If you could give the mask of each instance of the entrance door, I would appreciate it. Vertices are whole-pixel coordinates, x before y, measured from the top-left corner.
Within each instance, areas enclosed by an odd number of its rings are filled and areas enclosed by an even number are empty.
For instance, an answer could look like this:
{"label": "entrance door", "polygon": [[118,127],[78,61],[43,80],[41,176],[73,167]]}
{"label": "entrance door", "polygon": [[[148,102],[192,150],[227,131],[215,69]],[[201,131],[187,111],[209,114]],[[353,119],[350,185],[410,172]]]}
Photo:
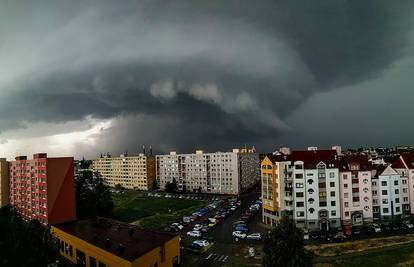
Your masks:
{"label": "entrance door", "polygon": [[329,229],[329,221],[327,220],[321,220],[320,223],[320,230],[323,231],[327,232]]}

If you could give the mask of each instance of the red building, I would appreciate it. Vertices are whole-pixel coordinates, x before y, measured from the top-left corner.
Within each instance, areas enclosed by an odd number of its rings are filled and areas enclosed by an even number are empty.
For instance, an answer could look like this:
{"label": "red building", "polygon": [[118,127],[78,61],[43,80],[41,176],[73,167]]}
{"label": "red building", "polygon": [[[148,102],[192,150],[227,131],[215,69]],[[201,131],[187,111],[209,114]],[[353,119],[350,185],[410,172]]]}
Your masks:
{"label": "red building", "polygon": [[17,156],[15,161],[10,162],[9,167],[10,193],[10,203],[22,217],[29,220],[36,219],[43,225],[50,225],[70,221],[76,219],[75,193],[74,174],[74,159],[70,157],[60,158],[48,158],[46,153],[34,154],[32,160],[27,160],[27,156]]}

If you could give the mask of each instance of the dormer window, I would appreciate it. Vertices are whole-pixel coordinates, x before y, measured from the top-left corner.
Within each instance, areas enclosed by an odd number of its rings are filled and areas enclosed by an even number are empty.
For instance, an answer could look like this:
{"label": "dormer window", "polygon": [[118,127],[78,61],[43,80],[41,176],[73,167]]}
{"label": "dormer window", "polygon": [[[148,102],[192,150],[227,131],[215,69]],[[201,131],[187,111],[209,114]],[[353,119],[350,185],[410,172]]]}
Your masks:
{"label": "dormer window", "polygon": [[326,167],[326,165],[322,162],[321,162],[317,165],[317,169],[325,169]]}

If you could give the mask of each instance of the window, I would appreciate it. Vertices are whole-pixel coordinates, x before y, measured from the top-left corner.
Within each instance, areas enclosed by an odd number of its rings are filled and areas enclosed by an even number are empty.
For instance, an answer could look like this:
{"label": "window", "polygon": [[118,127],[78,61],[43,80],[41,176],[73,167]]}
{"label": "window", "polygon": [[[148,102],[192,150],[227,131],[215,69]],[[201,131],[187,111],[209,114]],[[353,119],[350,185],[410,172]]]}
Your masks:
{"label": "window", "polygon": [[388,194],[387,190],[382,190],[382,195],[388,195]]}
{"label": "window", "polygon": [[296,183],[296,188],[303,188],[303,183]]}
{"label": "window", "polygon": [[400,210],[401,212],[400,207],[396,207],[396,212],[400,212]]}
{"label": "window", "polygon": [[304,193],[302,192],[297,192],[296,195],[296,197],[304,197]]}
{"label": "window", "polygon": [[314,180],[313,182],[313,179],[309,179],[308,182],[310,185],[313,184]]}
{"label": "window", "polygon": [[104,262],[99,261],[99,265],[97,266],[102,267],[106,267],[106,264],[102,263]]}
{"label": "window", "polygon": [[318,184],[319,186],[319,188],[326,188],[326,183],[322,182]]}
{"label": "window", "polygon": [[373,210],[374,213],[379,213],[379,207],[374,207]]}
{"label": "window", "polygon": [[364,206],[364,210],[367,211],[369,210],[369,206]]}
{"label": "window", "polygon": [[319,201],[319,206],[322,207],[326,207],[327,206],[327,202],[325,201],[321,201],[320,203]]}
{"label": "window", "polygon": [[382,181],[381,184],[383,186],[387,186],[387,182],[386,181]]}
{"label": "window", "polygon": [[310,208],[309,211],[309,213],[313,214],[315,210],[314,208]]}
{"label": "window", "polygon": [[330,182],[330,187],[335,187],[335,182]]}
{"label": "window", "polygon": [[398,203],[396,204],[400,203],[400,199],[398,198],[396,198],[395,201],[395,203]]}
{"label": "window", "polygon": [[365,193],[367,193],[369,191],[368,188],[364,188],[363,191]]}
{"label": "window", "polygon": [[304,212],[302,211],[297,211],[296,214],[297,217],[304,217]]}
{"label": "window", "polygon": [[349,193],[344,193],[344,198],[348,198],[349,197]]}
{"label": "window", "polygon": [[382,202],[382,204],[388,204],[388,199],[383,199]]}
{"label": "window", "polygon": [[332,207],[336,206],[336,202],[335,201],[331,201],[331,205]]}
{"label": "window", "polygon": [[408,197],[404,197],[403,200],[404,202],[408,202]]}
{"label": "window", "polygon": [[389,211],[389,209],[387,208],[383,208],[383,213],[388,213]]}
{"label": "window", "polygon": [[319,197],[322,198],[326,198],[326,192],[319,192]]}
{"label": "window", "polygon": [[267,169],[272,169],[272,166],[271,165],[267,165]]}
{"label": "window", "polygon": [[296,202],[296,207],[304,207],[304,202]]}
{"label": "window", "polygon": [[329,175],[330,178],[334,178],[335,177],[335,173],[331,172]]}
{"label": "window", "polygon": [[296,164],[295,167],[295,169],[303,169],[303,165],[299,164]]}
{"label": "window", "polygon": [[347,207],[349,207],[349,202],[344,202],[344,206]]}
{"label": "window", "polygon": [[89,262],[90,260],[90,267],[97,267],[97,263],[95,258],[91,257],[90,258]]}
{"label": "window", "polygon": [[266,165],[262,165],[262,169],[266,169]]}
{"label": "window", "polygon": [[302,179],[303,178],[303,174],[301,173],[297,174],[295,174],[295,178],[298,179]]}
{"label": "window", "polygon": [[314,200],[313,198],[309,198],[308,201],[310,204],[313,204]]}
{"label": "window", "polygon": [[373,186],[377,186],[377,182],[375,181],[373,181],[372,184]]}
{"label": "window", "polygon": [[314,189],[310,188],[308,191],[309,195],[310,194],[314,193]]}
{"label": "window", "polygon": [[331,191],[330,194],[331,197],[335,197],[335,191]]}
{"label": "window", "polygon": [[344,184],[344,188],[347,189],[348,188],[348,184]]}
{"label": "window", "polygon": [[344,180],[347,180],[348,179],[348,175],[346,174],[344,174],[343,177]]}
{"label": "window", "polygon": [[407,184],[407,180],[402,180],[402,184],[405,184],[403,185]]}
{"label": "window", "polygon": [[398,180],[395,180],[394,183],[395,186],[399,185],[398,184]]}
{"label": "window", "polygon": [[376,196],[377,194],[377,190],[373,190],[372,193],[373,196]]}
{"label": "window", "polygon": [[347,212],[349,211],[345,212],[345,216],[348,217],[349,216],[349,212]]}
{"label": "window", "polygon": [[364,178],[366,179],[363,179],[363,183],[366,184],[368,183],[368,179]]}
{"label": "window", "polygon": [[399,194],[399,190],[397,189],[395,189],[395,194]]}
{"label": "window", "polygon": [[331,211],[331,216],[336,216],[336,211],[334,210]]}

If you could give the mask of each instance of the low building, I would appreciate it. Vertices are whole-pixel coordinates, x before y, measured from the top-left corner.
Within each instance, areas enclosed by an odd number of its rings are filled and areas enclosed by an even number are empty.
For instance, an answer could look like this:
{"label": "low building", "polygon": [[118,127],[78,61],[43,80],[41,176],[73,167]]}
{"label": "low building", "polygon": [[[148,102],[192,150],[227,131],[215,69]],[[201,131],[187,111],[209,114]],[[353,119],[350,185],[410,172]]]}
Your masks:
{"label": "low building", "polygon": [[66,259],[77,266],[94,267],[167,267],[179,266],[180,260],[179,236],[174,234],[143,230],[131,225],[113,220],[97,217],[99,218],[73,221],[51,226],[51,234],[56,237],[58,241],[60,254]]}
{"label": "low building", "polygon": [[233,149],[233,152],[225,152],[205,153],[201,150],[197,150],[194,154],[178,154],[174,151],[167,155],[156,155],[157,176],[157,182],[161,189],[165,189],[167,184],[175,180],[179,190],[184,191],[199,192],[217,194],[227,194],[236,195],[246,190],[259,182],[260,178],[260,167],[259,156],[253,149],[247,150]]}
{"label": "low building", "polygon": [[6,159],[2,158],[0,158],[0,208],[8,205],[9,203],[9,182],[8,167],[8,163]]}
{"label": "low building", "polygon": [[147,191],[152,189],[155,176],[155,156],[148,156],[144,154],[140,154],[137,156],[130,156],[122,155],[118,157],[103,156],[92,161],[92,169],[100,174],[108,185],[112,187],[119,185],[125,188],[130,189]]}
{"label": "low building", "polygon": [[33,160],[28,160],[26,156],[20,156],[16,157],[16,161],[9,162],[10,198],[10,203],[14,209],[23,219],[30,220],[38,220],[42,225],[47,225],[59,223],[76,219],[74,168],[74,160],[72,157],[56,158],[48,158],[46,153],[33,154]]}
{"label": "low building", "polygon": [[367,155],[344,155],[340,157],[340,183],[341,205],[341,220],[344,225],[361,225],[365,222],[370,222],[373,220],[372,193],[372,166]]}

